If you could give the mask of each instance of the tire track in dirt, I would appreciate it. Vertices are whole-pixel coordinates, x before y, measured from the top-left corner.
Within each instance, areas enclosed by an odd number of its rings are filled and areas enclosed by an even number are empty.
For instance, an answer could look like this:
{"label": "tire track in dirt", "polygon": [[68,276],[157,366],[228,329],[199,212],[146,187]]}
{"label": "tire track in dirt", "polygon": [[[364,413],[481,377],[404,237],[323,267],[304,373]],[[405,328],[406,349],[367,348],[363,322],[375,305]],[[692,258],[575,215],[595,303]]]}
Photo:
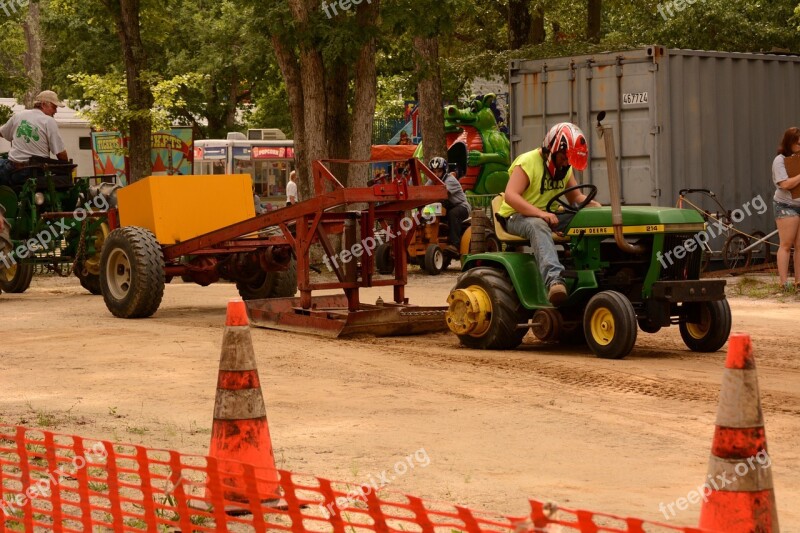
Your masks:
{"label": "tire track in dirt", "polygon": [[[418,366],[445,368],[454,364],[494,370],[512,376],[514,380],[536,378],[543,379],[559,386],[568,386],[583,390],[599,390],[604,392],[641,395],[651,397],[682,401],[695,401],[716,404],[719,399],[719,385],[687,380],[683,378],[667,378],[641,375],[612,369],[584,366],[585,358],[577,358],[574,364],[557,361],[543,361],[538,358],[526,358],[521,354],[529,350],[521,350],[513,352],[479,352],[457,347],[449,336],[431,335],[422,339],[406,340],[379,338],[366,338],[344,341],[363,348],[364,343],[385,349],[384,353],[397,353]],[[764,411],[794,415],[800,415],[800,397],[796,395],[761,390],[761,403]],[[545,355],[551,350],[545,345],[525,345],[543,349],[530,350],[533,355]],[[697,359],[697,354],[686,355],[684,349],[674,355],[679,359]],[[661,347],[657,353],[662,358],[672,358],[673,354]],[[566,353],[581,353],[583,349],[579,348]],[[763,367],[784,367],[765,363]],[[786,368],[797,373],[800,380],[800,373],[793,368]],[[643,350],[637,349],[636,354],[641,354]]]}

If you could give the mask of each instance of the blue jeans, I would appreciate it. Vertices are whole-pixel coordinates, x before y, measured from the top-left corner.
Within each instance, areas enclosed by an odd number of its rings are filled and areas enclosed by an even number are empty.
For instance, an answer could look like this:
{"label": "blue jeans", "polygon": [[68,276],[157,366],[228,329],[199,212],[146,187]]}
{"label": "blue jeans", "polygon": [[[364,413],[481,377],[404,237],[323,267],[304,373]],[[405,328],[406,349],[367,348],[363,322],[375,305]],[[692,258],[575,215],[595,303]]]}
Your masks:
{"label": "blue jeans", "polygon": [[12,162],[6,159],[0,159],[0,185],[13,186],[22,186],[28,178],[32,175],[32,169],[27,169],[16,171]]}
{"label": "blue jeans", "polygon": [[563,283],[562,275],[564,268],[559,261],[550,226],[542,219],[534,217],[527,217],[515,212],[507,221],[507,232],[528,239],[539,268],[541,276],[547,289],[555,283]]}
{"label": "blue jeans", "polygon": [[10,185],[11,172],[14,170],[13,164],[9,160],[5,159],[0,159],[0,185]]}

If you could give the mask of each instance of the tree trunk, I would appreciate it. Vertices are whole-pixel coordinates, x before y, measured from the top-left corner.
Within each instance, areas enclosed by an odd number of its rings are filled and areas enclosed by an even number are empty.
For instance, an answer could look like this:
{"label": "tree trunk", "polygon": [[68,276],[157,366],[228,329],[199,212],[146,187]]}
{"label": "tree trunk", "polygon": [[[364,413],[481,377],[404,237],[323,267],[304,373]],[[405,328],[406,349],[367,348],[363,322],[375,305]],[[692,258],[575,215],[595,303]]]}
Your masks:
{"label": "tree trunk", "polygon": [[304,111],[304,93],[300,78],[300,69],[296,58],[292,53],[290,48],[277,36],[273,35],[271,39],[276,58],[283,77],[287,92],[289,108],[292,120],[296,175],[299,198],[306,199],[310,197],[311,183],[309,170],[310,166],[306,155],[305,140]]}
{"label": "tree trunk", "polygon": [[587,32],[587,39],[593,43],[598,43],[600,40],[601,28],[602,0],[588,0]]}
{"label": "tree trunk", "polygon": [[545,42],[546,38],[545,23],[544,10],[543,6],[540,5],[533,9],[530,39],[530,44],[541,44]]}
{"label": "tree trunk", "polygon": [[148,83],[141,78],[147,67],[147,58],[140,34],[140,0],[103,0],[115,20],[118,36],[123,54],[128,94],[127,100],[129,112],[134,113],[129,125],[129,160],[130,164],[128,182],[132,183],[151,174],[152,119],[150,114],[154,99]]}
{"label": "tree trunk", "polygon": [[[327,158],[326,119],[326,102],[324,78],[324,67],[321,53],[313,48],[312,43],[305,41],[300,45],[299,62],[300,83],[303,89],[303,121],[304,141],[306,153],[305,169],[313,184],[312,165],[314,160]],[[308,27],[308,14],[310,9],[318,9],[315,0],[290,0],[289,4],[295,19],[298,23],[298,33],[303,34],[311,31]],[[313,186],[309,188],[313,191]]]}
{"label": "tree trunk", "polygon": [[[375,57],[376,51],[376,39],[373,33],[363,44],[355,67],[355,95],[352,120],[351,153],[351,158],[359,160],[370,160],[376,101],[376,88],[377,82]],[[367,26],[374,30],[378,15],[380,0],[376,0],[371,4],[362,3],[359,7],[356,16],[358,24],[363,28]],[[348,186],[364,187],[370,176],[370,165],[357,165],[349,174]]]}
{"label": "tree trunk", "polygon": [[523,47],[528,43],[531,32],[531,26],[532,20],[529,8],[529,4],[530,0],[509,0],[507,12],[509,48],[515,50]]}
{"label": "tree trunk", "polygon": [[42,68],[41,64],[42,56],[42,41],[40,25],[40,4],[38,0],[29,2],[28,11],[23,26],[24,34],[26,42],[26,51],[23,58],[23,62],[26,74],[30,82],[23,98],[24,104],[27,108],[31,108],[36,95],[42,90]]}
{"label": "tree trunk", "polygon": [[[337,62],[327,66],[324,78],[326,101],[326,112],[325,123],[327,143],[327,154],[330,159],[350,159],[350,117],[348,109],[349,77],[349,70],[346,64]],[[330,163],[330,171],[342,184],[347,185],[350,165],[344,164]]]}
{"label": "tree trunk", "polygon": [[438,37],[414,36],[413,43],[415,52],[418,94],[420,103],[420,114],[422,122],[422,130],[424,157],[425,162],[436,156],[446,157],[447,153],[444,129],[444,122],[442,100],[442,87],[439,63]]}
{"label": "tree trunk", "polygon": [[226,133],[236,128],[236,113],[239,100],[239,87],[240,83],[239,74],[235,67],[231,72],[228,86],[229,90],[225,112],[225,127]]}

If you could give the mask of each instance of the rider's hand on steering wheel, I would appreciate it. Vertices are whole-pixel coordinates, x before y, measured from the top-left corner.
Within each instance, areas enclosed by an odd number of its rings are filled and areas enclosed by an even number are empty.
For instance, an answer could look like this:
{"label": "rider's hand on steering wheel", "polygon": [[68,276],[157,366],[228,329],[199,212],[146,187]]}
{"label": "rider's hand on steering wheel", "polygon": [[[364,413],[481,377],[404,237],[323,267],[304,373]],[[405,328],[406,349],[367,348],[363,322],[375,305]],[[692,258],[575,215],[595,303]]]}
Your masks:
{"label": "rider's hand on steering wheel", "polygon": [[557,217],[554,213],[544,212],[541,218],[546,222],[552,227],[555,227],[559,222]]}

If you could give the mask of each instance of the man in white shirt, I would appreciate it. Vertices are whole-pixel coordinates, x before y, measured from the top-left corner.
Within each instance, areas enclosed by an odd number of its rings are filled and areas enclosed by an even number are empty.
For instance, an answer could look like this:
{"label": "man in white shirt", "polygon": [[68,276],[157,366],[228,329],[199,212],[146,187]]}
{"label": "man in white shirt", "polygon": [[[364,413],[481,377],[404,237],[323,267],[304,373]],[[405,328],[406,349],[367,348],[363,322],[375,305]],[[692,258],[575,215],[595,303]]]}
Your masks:
{"label": "man in white shirt", "polygon": [[287,206],[297,203],[297,185],[295,181],[295,177],[296,175],[295,171],[292,171],[289,176],[289,181],[287,182],[286,191],[287,198],[286,205]]}
{"label": "man in white shirt", "polygon": [[68,156],[58,130],[58,125],[53,117],[57,111],[58,107],[64,107],[54,91],[41,91],[34,101],[34,108],[17,113],[5,124],[0,127],[0,136],[11,142],[11,149],[6,160],[0,160],[0,185],[20,185],[29,176],[29,172],[16,172],[12,178],[12,172],[28,166],[32,157],[50,158],[52,152],[59,160],[68,161]]}
{"label": "man in white shirt", "polygon": [[[22,184],[30,176],[30,172],[25,170],[15,173],[12,178],[12,172],[28,166],[31,157],[50,158],[52,152],[59,160],[68,161],[68,156],[58,130],[58,125],[53,117],[59,107],[64,107],[54,91],[41,91],[34,101],[34,108],[17,113],[5,124],[0,127],[0,136],[11,142],[11,148],[7,159],[0,159],[0,185]],[[10,254],[12,246],[8,225],[4,217],[4,210],[0,207],[0,253]],[[0,273],[3,269],[3,263],[0,261]]]}

